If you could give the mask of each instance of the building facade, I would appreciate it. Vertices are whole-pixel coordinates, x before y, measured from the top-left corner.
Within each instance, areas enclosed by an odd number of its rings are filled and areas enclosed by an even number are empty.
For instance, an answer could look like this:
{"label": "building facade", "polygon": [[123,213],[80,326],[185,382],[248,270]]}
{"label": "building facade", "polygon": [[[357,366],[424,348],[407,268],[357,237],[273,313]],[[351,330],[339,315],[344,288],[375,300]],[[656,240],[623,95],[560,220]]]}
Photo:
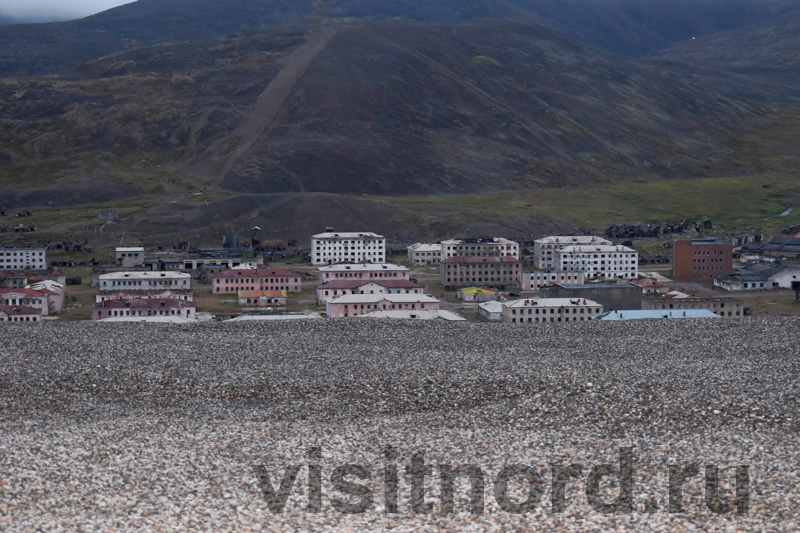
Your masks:
{"label": "building facade", "polygon": [[145,257],[145,252],[143,247],[117,247],[115,250],[115,257],[117,266],[130,267],[139,267],[144,265]]}
{"label": "building facade", "polygon": [[319,285],[317,289],[317,305],[322,306],[326,304],[328,300],[334,299],[342,296],[356,294],[422,294],[425,288],[420,284],[408,279],[383,279],[373,280],[351,279],[336,279]]}
{"label": "building facade", "polygon": [[438,264],[441,262],[442,252],[442,244],[436,244],[416,243],[416,244],[409,246],[407,250],[409,263],[410,262],[415,265],[421,266],[434,264]]}
{"label": "building facade", "polygon": [[495,257],[451,257],[444,260],[440,269],[440,281],[444,287],[502,287],[508,284],[518,283],[521,269],[519,260],[511,256]]}
{"label": "building facade", "polygon": [[49,291],[42,291],[30,289],[0,289],[0,305],[8,307],[18,307],[36,310],[41,316],[47,316],[50,311]]}
{"label": "building facade", "polygon": [[170,272],[124,271],[106,274],[99,276],[99,287],[101,291],[120,291],[143,290],[187,290],[191,289],[191,277],[189,273]]}
{"label": "building facade", "polygon": [[40,322],[42,317],[40,310],[23,306],[10,306],[0,305],[0,322]]}
{"label": "building facade", "polygon": [[410,279],[410,270],[406,267],[398,265],[385,263],[380,264],[358,263],[356,264],[339,264],[322,267],[319,269],[320,275],[320,281],[324,283],[336,280],[348,279],[353,280],[369,280]]}
{"label": "building facade", "polygon": [[338,297],[327,301],[326,310],[329,317],[334,318],[341,318],[357,316],[380,310],[438,310],[440,303],[438,299],[422,294],[357,294]]}
{"label": "building facade", "polygon": [[567,246],[582,245],[612,245],[611,241],[595,236],[548,236],[534,241],[534,265],[537,270],[551,270],[556,269],[556,252],[561,249]]}
{"label": "building facade", "polygon": [[300,273],[282,269],[231,269],[214,275],[212,282],[212,293],[217,294],[236,294],[240,291],[266,291],[281,290],[289,292],[300,292],[302,277]]}
{"label": "building facade", "polygon": [[519,260],[520,256],[520,248],[519,243],[503,238],[469,238],[465,239],[454,239],[442,241],[440,262],[453,257],[466,257],[470,258],[479,257],[503,257],[508,256],[513,257]]}
{"label": "building facade", "polygon": [[618,279],[632,280],[638,278],[638,252],[629,247],[608,245],[578,245],[576,246],[566,246],[556,251],[555,270],[565,272],[581,272],[588,278],[600,277],[607,280]]}
{"label": "building facade", "polygon": [[42,248],[4,248],[0,247],[0,270],[46,270],[48,267],[46,249]]}
{"label": "building facade", "polygon": [[196,320],[196,308],[194,302],[172,299],[129,299],[125,300],[110,300],[94,304],[93,310],[93,320],[101,320],[120,317],[137,317],[141,318],[154,317],[179,317],[191,320]]}
{"label": "building facade", "polygon": [[502,321],[510,323],[543,323],[576,322],[587,321],[603,312],[603,306],[591,300],[564,298],[522,299],[503,304]]}
{"label": "building facade", "polygon": [[521,290],[526,291],[535,291],[547,286],[558,284],[584,284],[584,272],[537,271],[532,272],[522,272],[520,282]]}
{"label": "building facade", "polygon": [[276,307],[285,307],[287,303],[287,292],[284,290],[260,291],[251,291],[239,291],[238,296],[240,306],[244,308],[249,307],[257,308]]}
{"label": "building facade", "polygon": [[800,281],[800,266],[791,266],[768,262],[752,264],[733,273],[719,276],[714,279],[714,285],[730,291],[744,291],[778,289],[791,289],[793,281]]}
{"label": "building facade", "polygon": [[541,290],[541,296],[549,298],[585,299],[597,302],[606,310],[621,309],[642,309],[643,294],[641,288],[631,283],[621,283],[619,284],[609,284],[555,285],[546,287]]}
{"label": "building facade", "polygon": [[695,281],[712,280],[718,276],[733,273],[733,248],[730,239],[698,239],[687,241],[675,241],[674,246],[674,279],[681,281]]}
{"label": "building facade", "polygon": [[155,289],[153,290],[99,290],[96,296],[96,303],[112,300],[147,299],[173,299],[185,301],[193,301],[193,290],[187,290]]}
{"label": "building facade", "polygon": [[744,305],[742,300],[736,298],[720,297],[696,297],[670,298],[662,296],[661,297],[645,298],[642,303],[642,310],[707,310],[724,317],[739,317],[744,316]]}
{"label": "building facade", "polygon": [[313,235],[312,240],[311,253],[312,265],[326,265],[343,262],[359,262],[382,263],[386,262],[386,239],[381,235],[365,232],[335,233],[330,232]]}

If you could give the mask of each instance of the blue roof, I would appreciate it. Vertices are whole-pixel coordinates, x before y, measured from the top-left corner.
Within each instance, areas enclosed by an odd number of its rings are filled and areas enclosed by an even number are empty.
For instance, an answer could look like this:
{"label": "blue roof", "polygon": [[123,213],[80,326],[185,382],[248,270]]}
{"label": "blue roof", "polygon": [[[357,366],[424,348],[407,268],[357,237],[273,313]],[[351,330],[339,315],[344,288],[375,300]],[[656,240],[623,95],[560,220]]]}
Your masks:
{"label": "blue roof", "polygon": [[609,311],[592,318],[594,320],[625,320],[648,319],[655,319],[704,318],[719,318],[720,316],[708,310],[702,309],[688,309],[686,310],[631,310]]}

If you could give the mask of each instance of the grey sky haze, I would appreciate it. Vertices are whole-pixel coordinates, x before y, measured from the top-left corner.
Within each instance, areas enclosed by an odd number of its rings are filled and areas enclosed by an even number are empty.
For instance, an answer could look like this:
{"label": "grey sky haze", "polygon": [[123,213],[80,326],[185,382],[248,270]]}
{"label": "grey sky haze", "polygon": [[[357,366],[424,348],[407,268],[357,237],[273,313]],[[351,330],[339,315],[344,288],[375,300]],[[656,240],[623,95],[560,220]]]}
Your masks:
{"label": "grey sky haze", "polygon": [[63,20],[79,18],[124,4],[132,2],[134,0],[0,0],[0,15],[21,21],[42,21]]}

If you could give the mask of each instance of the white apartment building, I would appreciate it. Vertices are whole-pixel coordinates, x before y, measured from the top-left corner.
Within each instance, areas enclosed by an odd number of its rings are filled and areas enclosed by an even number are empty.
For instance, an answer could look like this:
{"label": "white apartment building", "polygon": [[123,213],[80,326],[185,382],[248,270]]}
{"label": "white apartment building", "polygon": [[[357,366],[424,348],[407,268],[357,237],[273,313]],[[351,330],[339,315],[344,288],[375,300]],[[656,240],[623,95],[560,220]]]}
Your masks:
{"label": "white apartment building", "polygon": [[638,253],[631,248],[623,246],[605,245],[580,245],[563,247],[556,252],[555,270],[566,272],[583,272],[587,278],[600,277],[608,280],[615,279],[636,279],[638,275]]}
{"label": "white apartment building", "polygon": [[534,241],[534,265],[537,270],[551,270],[556,269],[555,262],[557,251],[567,246],[584,245],[611,245],[611,241],[595,236],[548,236]]}
{"label": "white apartment building", "polygon": [[437,244],[417,243],[408,247],[408,258],[411,263],[415,265],[428,265],[440,263],[442,255],[442,244]]}
{"label": "white apartment building", "polygon": [[328,233],[316,234],[312,237],[311,256],[313,265],[325,265],[343,262],[360,262],[383,263],[386,259],[386,237],[373,233],[356,232],[348,233]]}
{"label": "white apartment building", "polygon": [[454,239],[442,241],[441,246],[441,262],[452,257],[500,257],[509,256],[519,259],[520,255],[519,243],[503,238],[470,238],[466,239]]}
{"label": "white apartment building", "polygon": [[4,248],[0,247],[0,270],[47,270],[46,250],[38,248]]}
{"label": "white apartment building", "polygon": [[177,272],[119,272],[106,274],[99,276],[99,287],[101,291],[118,290],[128,291],[129,290],[187,290],[191,289],[191,275],[187,273]]}
{"label": "white apartment building", "polygon": [[585,277],[583,272],[567,272],[555,271],[551,272],[537,271],[532,272],[522,272],[520,276],[520,282],[521,290],[526,291],[535,291],[541,289],[539,288],[557,284],[576,285],[583,284]]}
{"label": "white apartment building", "polygon": [[339,264],[327,266],[319,268],[321,282],[324,283],[335,280],[346,279],[375,280],[400,279],[410,280],[410,270],[406,267],[398,265],[386,263],[377,264],[363,263],[356,264]]}
{"label": "white apartment building", "polygon": [[546,298],[544,299],[522,299],[503,304],[502,321],[512,323],[547,323],[587,321],[603,312],[603,306],[595,301],[576,298]]}

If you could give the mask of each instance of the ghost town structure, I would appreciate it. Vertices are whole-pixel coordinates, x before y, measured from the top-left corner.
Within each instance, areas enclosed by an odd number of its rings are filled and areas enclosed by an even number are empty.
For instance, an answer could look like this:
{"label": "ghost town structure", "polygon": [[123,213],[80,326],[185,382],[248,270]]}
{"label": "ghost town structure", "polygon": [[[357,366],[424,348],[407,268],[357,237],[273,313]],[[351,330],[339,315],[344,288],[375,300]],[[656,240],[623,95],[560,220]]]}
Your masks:
{"label": "ghost town structure", "polygon": [[384,236],[374,233],[362,232],[340,233],[327,232],[314,235],[311,242],[311,251],[312,265],[323,265],[341,262],[359,262],[364,261],[374,263],[383,263],[386,259],[386,240]]}

